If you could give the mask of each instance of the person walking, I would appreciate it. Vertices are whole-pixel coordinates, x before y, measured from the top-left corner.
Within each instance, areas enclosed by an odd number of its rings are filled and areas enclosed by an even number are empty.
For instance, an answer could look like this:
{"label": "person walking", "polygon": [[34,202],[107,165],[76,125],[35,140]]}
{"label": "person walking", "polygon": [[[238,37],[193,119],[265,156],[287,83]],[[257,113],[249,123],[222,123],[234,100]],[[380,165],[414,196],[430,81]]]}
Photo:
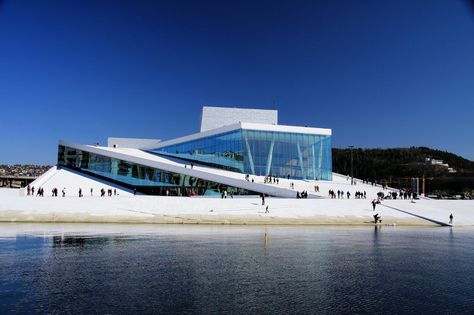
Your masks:
{"label": "person walking", "polygon": [[449,217],[450,221],[449,219],[449,224],[452,224],[453,220],[453,214],[451,213]]}
{"label": "person walking", "polygon": [[382,220],[380,219],[381,217],[377,212],[374,216],[373,214],[374,219],[374,223],[377,224],[379,221],[381,224]]}

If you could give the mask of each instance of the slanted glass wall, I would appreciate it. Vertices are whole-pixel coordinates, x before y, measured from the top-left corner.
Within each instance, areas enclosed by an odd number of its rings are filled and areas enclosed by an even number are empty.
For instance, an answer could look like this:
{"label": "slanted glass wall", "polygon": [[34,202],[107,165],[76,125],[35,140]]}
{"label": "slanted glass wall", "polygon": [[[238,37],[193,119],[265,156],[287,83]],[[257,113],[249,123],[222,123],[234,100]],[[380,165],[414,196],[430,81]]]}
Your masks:
{"label": "slanted glass wall", "polygon": [[215,167],[226,169],[248,174],[261,175],[269,175],[281,177],[288,177],[302,179],[311,179],[332,180],[331,136],[310,134],[249,130],[244,129],[207,137],[154,150],[157,153],[183,158],[189,160],[213,165]]}
{"label": "slanted glass wall", "polygon": [[313,179],[332,180],[331,136],[308,134],[265,131],[243,130],[243,141],[246,148],[244,151],[244,168],[249,174],[264,175],[271,175],[281,177],[288,177],[302,179]]}
{"label": "slanted glass wall", "polygon": [[192,161],[196,161],[219,168],[230,170],[236,172],[244,172],[242,138],[241,129],[229,132],[178,144],[160,148],[154,151],[164,154]]}
{"label": "slanted glass wall", "polygon": [[226,185],[178,173],[171,172],[150,167],[93,153],[60,145],[58,149],[58,165],[63,166],[100,178],[119,184],[132,189],[136,188],[138,192],[155,195],[168,195],[181,196],[204,195],[217,195],[226,190],[228,194],[237,195],[257,195],[258,193],[239,188]]}

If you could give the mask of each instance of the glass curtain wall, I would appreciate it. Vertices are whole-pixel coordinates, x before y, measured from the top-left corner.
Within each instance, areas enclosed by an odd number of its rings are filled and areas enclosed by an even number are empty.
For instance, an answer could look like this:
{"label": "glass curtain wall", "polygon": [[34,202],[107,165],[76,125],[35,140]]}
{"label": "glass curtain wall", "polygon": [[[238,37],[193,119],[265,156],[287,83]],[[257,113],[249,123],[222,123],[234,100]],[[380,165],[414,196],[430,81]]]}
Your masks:
{"label": "glass curtain wall", "polygon": [[217,167],[243,173],[256,175],[286,177],[290,174],[290,178],[303,179],[309,179],[332,180],[331,136],[295,133],[249,130],[243,129],[204,138],[157,149],[155,153],[163,154],[203,163]]}
{"label": "glass curtain wall", "polygon": [[155,152],[192,161],[196,161],[205,164],[219,168],[233,171],[243,173],[244,169],[243,155],[242,138],[241,129],[229,132],[178,144],[157,149]]}
{"label": "glass curtain wall", "polygon": [[243,130],[243,140],[246,150],[244,150],[244,168],[249,174],[264,175],[269,175],[281,177],[287,177],[301,179],[311,179],[332,180],[331,140],[330,136],[295,133],[265,131]]}
{"label": "glass curtain wall", "polygon": [[58,165],[66,167],[100,178],[119,184],[146,194],[159,195],[189,196],[196,195],[219,195],[226,190],[228,194],[237,195],[257,195],[258,193],[190,176],[149,167],[138,164],[101,155],[60,145],[58,149]]}

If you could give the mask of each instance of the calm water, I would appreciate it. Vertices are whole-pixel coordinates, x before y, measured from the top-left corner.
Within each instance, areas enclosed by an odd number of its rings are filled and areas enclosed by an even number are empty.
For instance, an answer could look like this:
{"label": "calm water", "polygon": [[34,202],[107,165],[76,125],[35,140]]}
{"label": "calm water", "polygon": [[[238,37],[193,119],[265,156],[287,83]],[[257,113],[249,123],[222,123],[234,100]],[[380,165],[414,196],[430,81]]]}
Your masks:
{"label": "calm water", "polygon": [[383,314],[474,314],[474,230],[460,228],[340,227],[247,227],[134,225],[19,225],[0,224],[0,313],[96,313],[129,314],[133,313],[178,314]]}

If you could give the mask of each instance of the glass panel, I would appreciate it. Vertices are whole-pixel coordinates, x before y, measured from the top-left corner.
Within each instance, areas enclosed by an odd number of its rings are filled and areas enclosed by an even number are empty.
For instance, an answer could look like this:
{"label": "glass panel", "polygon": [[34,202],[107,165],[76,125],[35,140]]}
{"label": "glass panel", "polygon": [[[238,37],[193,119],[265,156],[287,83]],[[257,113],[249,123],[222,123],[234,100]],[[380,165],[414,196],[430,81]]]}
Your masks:
{"label": "glass panel", "polygon": [[67,167],[95,177],[119,184],[146,194],[161,195],[177,195],[181,196],[204,195],[218,195],[225,191],[230,195],[257,195],[258,193],[243,189],[201,179],[178,173],[171,172],[112,158],[89,152],[70,148],[60,145],[58,149],[58,166]]}
{"label": "glass panel", "polygon": [[[225,169],[237,172],[256,175],[271,175],[281,177],[285,177],[314,179],[331,180],[332,176],[331,141],[331,137],[323,135],[282,132],[254,130],[237,130],[192,141],[153,150],[152,152],[181,158],[187,160],[205,164],[218,168]],[[269,169],[267,165],[272,147],[271,162]]]}
{"label": "glass panel", "polygon": [[243,172],[244,168],[243,148],[241,138],[241,130],[230,132],[195,140],[185,143],[170,146],[151,151],[153,152],[176,157],[190,161],[193,161],[237,172]]}

